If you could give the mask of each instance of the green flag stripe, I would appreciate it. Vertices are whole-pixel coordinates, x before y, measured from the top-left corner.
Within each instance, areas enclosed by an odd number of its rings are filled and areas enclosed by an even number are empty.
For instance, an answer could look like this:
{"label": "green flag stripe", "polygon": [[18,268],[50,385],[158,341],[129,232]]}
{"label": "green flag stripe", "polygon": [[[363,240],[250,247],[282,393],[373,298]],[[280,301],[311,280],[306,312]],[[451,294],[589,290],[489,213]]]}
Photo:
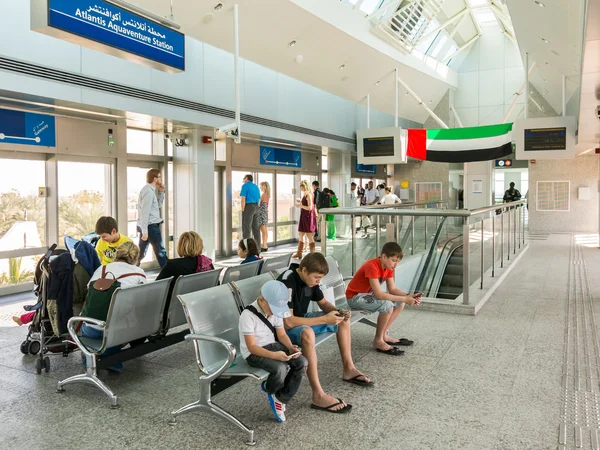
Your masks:
{"label": "green flag stripe", "polygon": [[486,138],[508,134],[512,129],[512,124],[499,124],[497,125],[493,125],[476,127],[445,129],[437,129],[427,130],[427,140],[462,140],[469,139]]}

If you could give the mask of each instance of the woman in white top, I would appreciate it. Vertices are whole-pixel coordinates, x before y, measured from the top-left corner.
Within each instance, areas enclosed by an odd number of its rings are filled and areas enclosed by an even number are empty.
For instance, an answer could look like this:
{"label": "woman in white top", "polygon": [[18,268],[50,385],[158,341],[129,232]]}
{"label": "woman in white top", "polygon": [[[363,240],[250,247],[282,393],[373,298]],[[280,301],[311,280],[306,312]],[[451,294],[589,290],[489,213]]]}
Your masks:
{"label": "woman in white top", "polygon": [[[118,279],[122,287],[143,284],[147,282],[146,276],[144,270],[136,266],[139,255],[139,249],[133,242],[129,241],[119,245],[116,249],[116,253],[114,262],[107,264],[105,269],[107,274],[110,273],[116,279],[123,275],[136,273],[141,276],[130,276]],[[96,280],[102,277],[102,266],[95,271],[90,280],[89,286]],[[109,278],[113,278],[111,275]]]}
{"label": "woman in white top", "polygon": [[385,187],[385,194],[381,200],[381,204],[397,204],[395,203],[401,204],[402,202],[398,196],[392,193],[392,189],[390,186],[386,186],[388,187]]}

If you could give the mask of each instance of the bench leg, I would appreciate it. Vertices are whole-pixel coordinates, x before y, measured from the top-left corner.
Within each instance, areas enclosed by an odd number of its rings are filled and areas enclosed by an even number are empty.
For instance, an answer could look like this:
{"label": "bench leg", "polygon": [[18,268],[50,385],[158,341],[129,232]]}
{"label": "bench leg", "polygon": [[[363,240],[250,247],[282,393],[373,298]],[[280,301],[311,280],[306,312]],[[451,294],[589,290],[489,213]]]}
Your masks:
{"label": "bench leg", "polygon": [[200,396],[199,400],[183,407],[171,413],[170,425],[175,425],[177,416],[193,411],[202,410],[223,418],[231,422],[246,433],[248,439],[246,444],[252,446],[256,444],[254,437],[254,431],[245,426],[241,421],[225,410],[213,403],[211,399],[211,388],[210,383],[201,383]]}
{"label": "bench leg", "polygon": [[366,317],[359,319],[359,322],[373,327],[375,328],[377,327],[377,323]]}
{"label": "bench leg", "polygon": [[118,402],[118,398],[97,376],[95,355],[86,357],[86,364],[87,366],[85,374],[81,374],[70,377],[64,380],[59,381],[57,387],[57,392],[64,392],[64,386],[68,384],[77,383],[81,383],[92,384],[98,388],[108,396],[111,402],[111,408],[115,409],[119,407]]}

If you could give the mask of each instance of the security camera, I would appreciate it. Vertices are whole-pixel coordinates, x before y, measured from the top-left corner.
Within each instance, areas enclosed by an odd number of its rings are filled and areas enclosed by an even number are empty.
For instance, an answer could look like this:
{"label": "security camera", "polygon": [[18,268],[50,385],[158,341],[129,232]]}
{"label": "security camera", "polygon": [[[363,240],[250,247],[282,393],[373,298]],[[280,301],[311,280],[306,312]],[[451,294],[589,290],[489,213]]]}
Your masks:
{"label": "security camera", "polygon": [[600,105],[598,106],[597,107],[595,113],[596,113],[596,117],[600,120]]}
{"label": "security camera", "polygon": [[227,137],[237,137],[239,134],[238,126],[237,123],[232,123],[218,128],[218,131],[227,135]]}
{"label": "security camera", "polygon": [[166,140],[170,140],[176,147],[180,147],[185,145],[189,145],[189,140],[186,135],[178,133],[165,133],[165,136],[164,134]]}

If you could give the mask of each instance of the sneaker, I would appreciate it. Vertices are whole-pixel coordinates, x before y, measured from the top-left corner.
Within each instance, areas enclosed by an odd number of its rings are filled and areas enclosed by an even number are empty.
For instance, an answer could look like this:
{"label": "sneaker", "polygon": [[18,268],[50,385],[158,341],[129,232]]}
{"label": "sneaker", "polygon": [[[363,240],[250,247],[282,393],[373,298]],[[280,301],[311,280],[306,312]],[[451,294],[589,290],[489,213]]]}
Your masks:
{"label": "sneaker", "polygon": [[285,405],[281,402],[272,394],[268,394],[269,403],[270,403],[272,411],[276,418],[280,422],[285,422]]}
{"label": "sneaker", "polygon": [[[266,389],[266,381],[263,381],[261,384],[261,390],[266,393],[268,393]],[[286,405],[282,403],[283,407],[283,410],[285,413],[286,409]]]}

